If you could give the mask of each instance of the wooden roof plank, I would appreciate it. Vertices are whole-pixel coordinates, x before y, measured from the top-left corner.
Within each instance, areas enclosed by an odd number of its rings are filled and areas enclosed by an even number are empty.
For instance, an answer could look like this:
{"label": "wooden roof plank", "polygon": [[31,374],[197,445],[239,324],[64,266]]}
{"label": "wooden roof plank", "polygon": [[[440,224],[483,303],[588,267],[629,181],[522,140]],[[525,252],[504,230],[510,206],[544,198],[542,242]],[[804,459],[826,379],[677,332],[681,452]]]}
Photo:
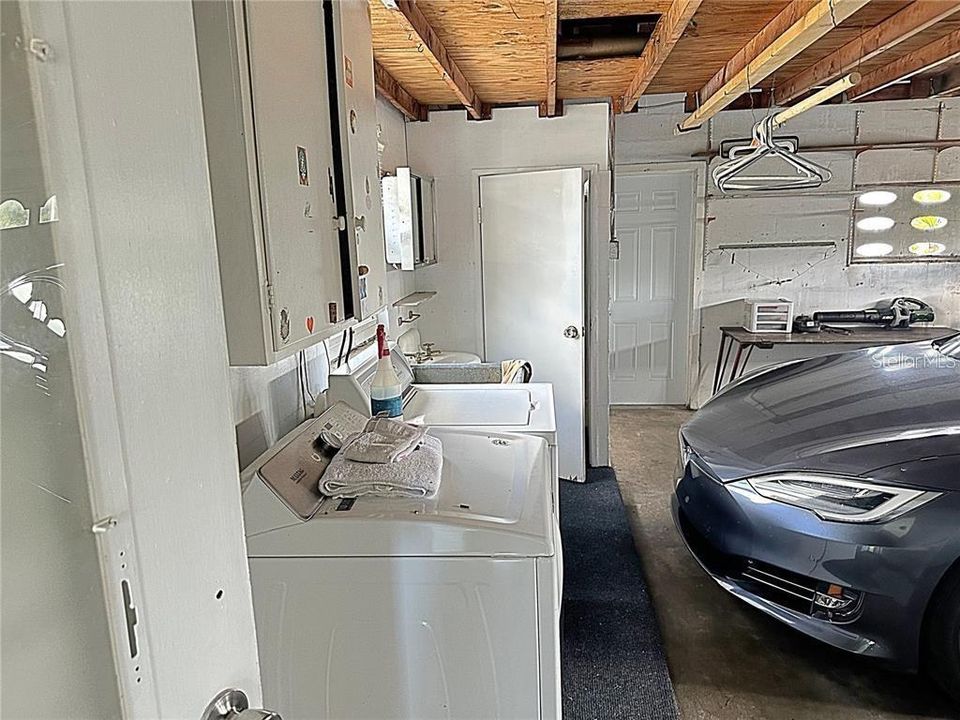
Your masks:
{"label": "wooden roof plank", "polygon": [[917,0],[910,5],[787,80],[775,93],[777,104],[786,104],[823,83],[857,68],[864,62],[885,52],[960,10],[960,0]]}
{"label": "wooden roof plank", "polygon": [[557,111],[557,44],[558,0],[544,0],[545,30],[545,49],[546,96],[544,114],[549,117],[556,115]]}
{"label": "wooden roof plank", "polygon": [[467,110],[468,114],[474,119],[482,119],[489,116],[489,109],[480,99],[430,24],[412,0],[397,0],[397,8],[393,13],[406,32],[409,43],[416,48],[433,67]]}
{"label": "wooden roof plank", "polygon": [[[766,78],[810,46],[869,2],[869,0],[819,0],[816,4],[770,42],[755,52],[749,59],[745,56],[746,64],[709,95],[701,91],[699,108],[684,119],[678,126],[678,130],[688,130],[701,124],[735,100],[739,96]],[[764,41],[770,34],[766,29],[772,24],[776,24],[783,13],[788,13],[795,3],[806,5],[807,0],[796,0],[759,33]]]}
{"label": "wooden roof plank", "polygon": [[388,73],[379,63],[374,61],[374,76],[376,90],[404,115],[412,121],[427,120],[427,108],[422,105],[405,90],[394,77]]}
{"label": "wooden roof plank", "polygon": [[659,19],[652,35],[642,51],[639,68],[626,89],[621,104],[623,111],[628,112],[635,107],[639,98],[647,88],[683,34],[703,0],[673,0],[669,8]]}
{"label": "wooden roof plank", "polygon": [[960,58],[960,30],[957,30],[915,51],[904,55],[864,76],[860,84],[847,95],[850,100],[861,100],[867,96],[891,85],[908,79],[954,61]]}

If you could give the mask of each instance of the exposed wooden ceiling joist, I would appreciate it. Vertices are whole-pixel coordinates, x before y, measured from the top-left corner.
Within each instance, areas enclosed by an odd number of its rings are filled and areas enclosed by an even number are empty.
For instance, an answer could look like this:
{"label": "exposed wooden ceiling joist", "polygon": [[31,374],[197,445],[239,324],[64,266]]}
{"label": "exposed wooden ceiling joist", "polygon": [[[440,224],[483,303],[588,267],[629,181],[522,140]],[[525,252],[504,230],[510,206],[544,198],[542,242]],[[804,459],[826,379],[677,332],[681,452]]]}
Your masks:
{"label": "exposed wooden ceiling joist", "polygon": [[933,79],[933,90],[937,97],[951,97],[960,94],[960,67],[956,67],[944,74]]}
{"label": "exposed wooden ceiling joist", "polygon": [[[684,119],[679,125],[679,130],[687,130],[698,126],[731,103],[739,96],[786,64],[868,3],[870,0],[820,0],[810,7],[809,0],[795,0],[769,23],[745,49],[742,59],[745,64],[725,80],[722,85],[712,92],[701,91],[699,108]],[[784,30],[778,32],[768,29],[774,26],[778,31],[785,22],[782,17],[793,18],[804,8],[809,8]]]}
{"label": "exposed wooden ceiling joist", "polygon": [[864,62],[885,52],[960,10],[960,0],[917,0],[905,8],[787,80],[775,93],[776,103],[783,105],[803,95],[823,83],[857,68]]}
{"label": "exposed wooden ceiling joist", "polygon": [[860,100],[869,95],[882,89],[952,62],[960,58],[960,30],[957,30],[913,52],[908,53],[864,76],[860,84],[848,94],[850,100]]}
{"label": "exposed wooden ceiling joist", "polygon": [[406,32],[408,40],[434,68],[444,82],[456,96],[473,119],[481,119],[489,117],[489,107],[482,102],[427,20],[412,0],[397,0],[397,9],[393,11],[397,20]]}
{"label": "exposed wooden ceiling joist", "polygon": [[559,7],[559,15],[561,19],[609,17],[631,15],[654,14],[664,14],[671,4],[671,0],[560,0]]}
{"label": "exposed wooden ceiling joist", "polygon": [[817,0],[795,0],[788,5],[758,32],[715,73],[699,92],[700,101],[715,94],[725,83],[743,70],[751,60],[799,21],[817,4]]}
{"label": "exposed wooden ceiling joist", "polygon": [[557,114],[557,35],[558,13],[558,0],[544,0],[545,50],[546,98],[541,110],[541,115],[551,117]]}
{"label": "exposed wooden ceiling joist", "polygon": [[378,63],[374,61],[374,75],[376,90],[411,121],[427,120],[427,109],[414,98]]}
{"label": "exposed wooden ceiling joist", "polygon": [[638,100],[658,72],[680,38],[703,0],[673,0],[669,8],[659,19],[652,35],[643,50],[640,59],[639,68],[624,93],[621,105],[623,111],[630,112],[636,105]]}

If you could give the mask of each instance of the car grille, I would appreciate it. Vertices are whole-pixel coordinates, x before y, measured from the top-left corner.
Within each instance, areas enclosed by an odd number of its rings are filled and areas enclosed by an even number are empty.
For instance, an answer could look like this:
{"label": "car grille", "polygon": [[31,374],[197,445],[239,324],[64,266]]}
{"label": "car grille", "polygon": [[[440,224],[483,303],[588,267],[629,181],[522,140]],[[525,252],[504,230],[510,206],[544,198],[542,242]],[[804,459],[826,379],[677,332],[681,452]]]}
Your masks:
{"label": "car grille", "polygon": [[814,616],[834,622],[849,622],[859,614],[860,603],[841,613],[825,615],[822,609],[815,604],[816,595],[821,584],[818,580],[757,560],[724,553],[715,548],[709,540],[701,535],[680,508],[678,515],[680,529],[690,549],[706,569],[713,574],[729,579],[755,595],[778,605],[808,616]]}
{"label": "car grille", "polygon": [[817,590],[818,581],[753,559],[743,561],[740,577],[755,586],[753,590],[760,596],[804,614],[812,614],[814,601]]}

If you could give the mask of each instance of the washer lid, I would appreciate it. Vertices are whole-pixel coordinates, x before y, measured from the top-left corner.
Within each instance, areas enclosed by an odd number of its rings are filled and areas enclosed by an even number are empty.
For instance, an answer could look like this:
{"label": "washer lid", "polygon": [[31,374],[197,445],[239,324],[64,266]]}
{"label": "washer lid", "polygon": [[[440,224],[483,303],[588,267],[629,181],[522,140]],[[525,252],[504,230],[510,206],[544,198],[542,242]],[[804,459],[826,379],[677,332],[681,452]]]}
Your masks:
{"label": "washer lid", "polygon": [[431,500],[417,500],[362,497],[351,502],[328,498],[313,519],[304,522],[288,510],[258,477],[247,487],[243,500],[249,557],[489,556],[524,557],[553,555],[555,523],[550,465],[545,441],[538,437],[451,429],[431,429],[431,433],[443,442],[444,465],[438,496]]}

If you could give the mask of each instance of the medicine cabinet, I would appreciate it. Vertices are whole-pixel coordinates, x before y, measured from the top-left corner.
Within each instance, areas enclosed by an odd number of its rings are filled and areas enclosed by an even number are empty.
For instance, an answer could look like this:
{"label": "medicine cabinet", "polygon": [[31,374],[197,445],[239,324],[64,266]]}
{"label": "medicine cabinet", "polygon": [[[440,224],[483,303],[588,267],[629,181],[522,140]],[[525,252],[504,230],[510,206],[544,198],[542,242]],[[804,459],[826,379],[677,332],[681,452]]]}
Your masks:
{"label": "medicine cabinet", "polygon": [[437,261],[436,239],[435,180],[431,177],[416,173],[409,167],[397,167],[396,174],[382,177],[382,194],[386,251],[387,262],[404,270],[412,270],[418,267],[432,264]]}

